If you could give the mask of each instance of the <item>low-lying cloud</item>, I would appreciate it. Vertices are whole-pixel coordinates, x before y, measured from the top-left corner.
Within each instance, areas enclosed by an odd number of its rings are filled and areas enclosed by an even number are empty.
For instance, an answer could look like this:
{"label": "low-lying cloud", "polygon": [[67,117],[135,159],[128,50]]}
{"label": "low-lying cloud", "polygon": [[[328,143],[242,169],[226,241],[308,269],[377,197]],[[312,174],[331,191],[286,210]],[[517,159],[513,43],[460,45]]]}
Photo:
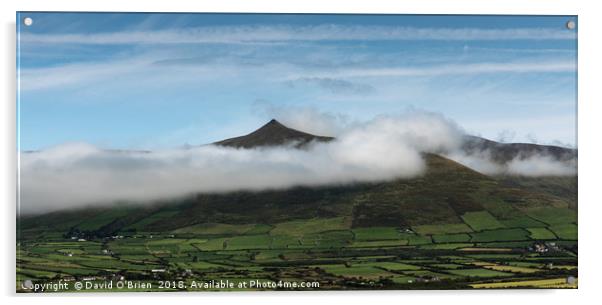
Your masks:
{"label": "low-lying cloud", "polygon": [[577,174],[577,162],[576,158],[561,160],[550,154],[543,153],[524,155],[519,154],[510,160],[502,163],[495,160],[489,150],[485,150],[479,152],[467,154],[465,151],[453,151],[445,156],[474,170],[487,175],[513,175],[529,177],[552,176],[568,176]]}
{"label": "low-lying cloud", "polygon": [[[84,143],[67,144],[36,152],[20,154],[20,213],[38,213],[93,204],[106,204],[118,201],[137,202],[150,202],[198,193],[209,193],[248,190],[283,189],[295,186],[314,186],[379,181],[420,176],[425,170],[425,164],[421,154],[425,152],[445,154],[451,158],[484,173],[500,173],[542,175],[562,175],[575,173],[558,166],[557,161],[540,158],[512,161],[503,167],[497,167],[484,156],[467,155],[460,152],[464,134],[463,130],[453,122],[438,114],[419,112],[411,112],[398,116],[380,116],[368,122],[349,124],[339,130],[334,141],[327,143],[313,143],[304,149],[297,149],[293,146],[269,147],[250,149],[240,149],[211,145],[190,148],[147,152],[106,150]],[[296,122],[310,122],[311,113],[304,119]]]}

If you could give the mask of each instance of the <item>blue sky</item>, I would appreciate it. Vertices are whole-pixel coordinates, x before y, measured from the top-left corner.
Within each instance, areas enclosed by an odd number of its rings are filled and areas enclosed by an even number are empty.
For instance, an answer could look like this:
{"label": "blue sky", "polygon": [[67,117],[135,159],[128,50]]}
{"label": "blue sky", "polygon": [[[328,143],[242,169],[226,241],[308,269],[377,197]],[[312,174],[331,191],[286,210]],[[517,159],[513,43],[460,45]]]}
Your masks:
{"label": "blue sky", "polygon": [[87,142],[101,147],[150,149],[206,143],[250,132],[278,114],[321,113],[315,120],[336,117],[348,122],[369,120],[380,114],[402,113],[410,108],[438,112],[455,121],[468,132],[494,139],[526,142],[576,144],[576,30],[569,30],[564,26],[571,16],[456,16],[344,15],[128,14],[66,13],[22,13],[17,18],[32,17],[33,25],[26,27],[18,22],[20,93],[19,115],[20,149],[35,150],[70,142]]}

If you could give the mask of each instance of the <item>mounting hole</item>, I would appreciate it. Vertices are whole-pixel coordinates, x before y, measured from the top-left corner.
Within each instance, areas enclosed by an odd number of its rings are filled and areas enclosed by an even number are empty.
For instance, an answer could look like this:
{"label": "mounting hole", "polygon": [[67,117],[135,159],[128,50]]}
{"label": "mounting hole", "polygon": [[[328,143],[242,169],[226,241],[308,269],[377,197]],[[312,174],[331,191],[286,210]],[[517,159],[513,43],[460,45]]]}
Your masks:
{"label": "mounting hole", "polygon": [[571,20],[566,23],[566,28],[570,30],[573,30],[574,29],[576,25],[574,21]]}
{"label": "mounting hole", "polygon": [[33,19],[29,17],[27,17],[23,19],[23,21],[24,25],[29,26],[31,26],[33,23]]}
{"label": "mounting hole", "polygon": [[23,281],[22,285],[24,288],[31,289],[33,288],[33,282],[31,280],[27,279],[28,280]]}

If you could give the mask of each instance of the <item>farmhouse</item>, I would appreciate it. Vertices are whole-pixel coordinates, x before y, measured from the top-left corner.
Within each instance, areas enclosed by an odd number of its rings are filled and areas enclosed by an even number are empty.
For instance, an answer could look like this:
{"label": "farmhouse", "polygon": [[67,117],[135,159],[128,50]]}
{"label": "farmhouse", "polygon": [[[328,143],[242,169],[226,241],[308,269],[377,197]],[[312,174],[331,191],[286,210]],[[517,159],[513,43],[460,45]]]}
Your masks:
{"label": "farmhouse", "polygon": [[541,253],[547,253],[551,251],[561,251],[560,247],[554,242],[537,242],[532,245],[532,246],[528,247],[528,250],[532,252]]}
{"label": "farmhouse", "polygon": [[560,247],[558,246],[556,242],[545,242],[545,244],[551,252],[552,251],[560,251]]}
{"label": "farmhouse", "polygon": [[532,252],[541,253],[547,253],[549,250],[548,246],[544,243],[536,242],[538,243],[534,243],[532,246],[528,247],[528,250]]}

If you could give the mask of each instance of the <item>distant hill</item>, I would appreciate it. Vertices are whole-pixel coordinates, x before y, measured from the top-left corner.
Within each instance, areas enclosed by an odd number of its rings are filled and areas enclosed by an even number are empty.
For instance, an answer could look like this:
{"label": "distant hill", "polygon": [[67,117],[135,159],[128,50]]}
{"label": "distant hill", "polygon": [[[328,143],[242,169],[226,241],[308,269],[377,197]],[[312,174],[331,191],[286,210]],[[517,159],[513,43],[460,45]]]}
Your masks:
{"label": "distant hill", "polygon": [[500,163],[505,163],[515,158],[526,158],[535,155],[535,154],[549,156],[560,161],[567,161],[577,157],[577,150],[563,147],[547,145],[543,145],[527,143],[502,143],[474,136],[469,135],[464,137],[464,142],[462,147],[466,153],[471,154],[486,152],[489,153],[493,161]]}
{"label": "distant hill", "polygon": [[253,132],[244,136],[237,137],[215,142],[216,145],[227,146],[239,148],[250,148],[266,146],[278,146],[288,144],[292,144],[296,147],[301,148],[313,141],[322,142],[332,141],[335,138],[324,136],[320,136],[314,135],[293,129],[285,126],[276,120],[273,119],[260,128]]}

